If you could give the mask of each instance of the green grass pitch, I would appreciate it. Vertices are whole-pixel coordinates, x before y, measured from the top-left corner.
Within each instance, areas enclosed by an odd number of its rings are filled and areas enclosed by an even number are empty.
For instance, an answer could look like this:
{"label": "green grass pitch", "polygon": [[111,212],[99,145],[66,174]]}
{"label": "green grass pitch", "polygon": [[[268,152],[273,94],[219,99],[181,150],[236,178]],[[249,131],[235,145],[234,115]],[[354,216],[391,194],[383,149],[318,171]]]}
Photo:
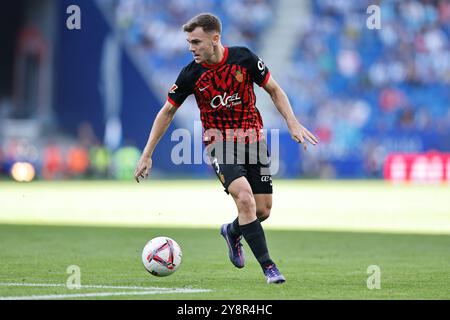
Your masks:
{"label": "green grass pitch", "polygon": [[[382,232],[381,216],[373,217],[361,211],[362,219],[357,221],[334,208],[320,231],[312,222],[313,216],[301,220],[302,212],[308,204],[298,205],[298,220],[291,220],[291,229],[280,224],[267,222],[266,234],[271,254],[288,281],[282,285],[267,285],[260,269],[246,244],[247,263],[244,269],[236,269],[229,262],[225,243],[218,231],[224,217],[218,214],[217,222],[206,216],[206,225],[180,227],[184,221],[179,219],[177,227],[169,227],[171,220],[166,216],[174,203],[167,204],[168,211],[162,211],[164,199],[152,202],[152,188],[147,183],[144,187],[149,194],[147,199],[141,198],[141,191],[130,184],[104,183],[68,183],[23,185],[0,182],[0,298],[23,297],[37,297],[80,299],[271,299],[450,299],[450,235],[441,224],[448,221],[448,187],[437,187],[427,188],[402,188],[390,189],[384,184],[363,184],[368,193],[376,193],[386,189],[385,198],[366,205],[370,214],[379,201],[388,201],[396,192],[401,200],[403,192],[418,194],[423,193],[421,199],[412,199],[404,203],[392,202],[392,206],[400,216],[405,212],[411,213],[409,222],[403,225],[401,219],[384,221],[387,230]],[[174,275],[163,278],[152,277],[144,269],[140,260],[142,248],[149,239],[162,235],[173,238],[181,245],[183,252],[182,265]],[[279,183],[279,192],[283,187],[300,193],[315,190],[325,197],[340,191],[345,199],[345,189],[360,191],[362,184],[343,183],[301,184]],[[214,182],[168,183],[156,189],[175,194],[186,188],[198,188],[205,183],[210,190]],[[102,192],[107,194],[122,193],[129,210],[120,221],[115,215],[117,198],[105,203]],[[70,290],[64,286],[71,275],[66,272],[71,264],[80,267],[82,288]],[[371,264],[379,267],[381,288],[369,290],[367,286],[368,268]],[[437,209],[429,209],[429,214],[418,205],[406,206],[415,201],[425,201],[429,195]],[[316,204],[318,220],[325,221],[325,213],[331,203]],[[146,210],[150,217],[138,228],[139,210]],[[180,210],[194,210],[196,200],[189,204],[178,204]],[[372,230],[360,221],[373,218],[376,227]],[[156,292],[139,295],[139,290],[150,287]],[[178,288],[179,292],[165,292],[153,288]],[[274,203],[273,216],[284,206]],[[107,225],[108,217],[104,212],[110,211],[112,224]],[[78,205],[71,206],[72,197],[78,198]],[[88,198],[98,190],[98,200]],[[232,201],[221,194],[223,204]],[[188,292],[196,289],[210,290],[207,292]],[[228,212],[226,217],[231,221],[233,214]],[[157,224],[159,216],[164,226]],[[287,219],[292,212],[286,209]],[[410,232],[416,226],[418,233]],[[360,227],[366,232],[356,232]]]}

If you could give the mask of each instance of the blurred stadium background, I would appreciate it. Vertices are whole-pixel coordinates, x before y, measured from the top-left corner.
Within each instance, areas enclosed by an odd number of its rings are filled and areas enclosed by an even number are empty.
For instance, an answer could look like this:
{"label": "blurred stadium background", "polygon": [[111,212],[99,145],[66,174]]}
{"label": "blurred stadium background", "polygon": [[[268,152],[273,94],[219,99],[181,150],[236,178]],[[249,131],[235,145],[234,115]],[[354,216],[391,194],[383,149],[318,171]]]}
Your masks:
{"label": "blurred stadium background", "polygon": [[[383,1],[307,0],[11,0],[1,2],[0,20],[0,299],[119,299],[405,299],[449,299],[450,273],[450,0],[387,0]],[[257,103],[267,129],[280,129],[280,169],[274,180],[272,218],[264,223],[271,254],[289,281],[281,287],[266,286],[255,259],[249,259],[245,269],[237,271],[230,265],[218,227],[236,217],[235,205],[222,189],[211,168],[204,164],[174,164],[170,156],[177,141],[171,141],[171,133],[179,127],[194,132],[200,116],[193,98],[185,102],[154,154],[151,179],[137,185],[132,175],[154,119],[181,67],[191,60],[181,25],[194,15],[204,11],[217,14],[224,23],[223,43],[228,46],[245,45],[261,56],[288,95],[297,116],[322,142],[305,152],[292,141],[281,118],[265,92],[257,87]],[[141,249],[150,238],[163,235],[174,238],[183,248],[183,267],[174,276],[163,278],[150,277],[141,266]],[[209,292],[171,295],[113,292],[114,288],[156,287],[209,289]],[[85,287],[75,293],[66,286],[69,282],[67,266],[79,265]],[[375,4],[381,8],[381,29],[367,28],[368,6]],[[375,265],[382,273],[381,290],[369,290],[370,270]],[[67,22],[73,23],[73,4],[81,10],[81,29],[68,29]]]}
{"label": "blurred stadium background", "polygon": [[[257,88],[258,105],[267,128],[280,128],[280,169],[274,186],[280,185],[278,203],[291,204],[277,207],[281,217],[273,225],[286,226],[296,219],[298,226],[319,228],[334,220],[332,228],[450,232],[449,182],[450,178],[450,2],[444,0],[370,1],[319,0],[315,1],[279,0],[166,0],[19,0],[3,2],[0,14],[0,171],[1,221],[9,223],[85,222],[90,218],[100,223],[110,222],[138,224],[142,222],[185,225],[192,221],[182,214],[186,202],[198,224],[218,224],[219,218],[230,219],[231,203],[214,220],[208,214],[208,210],[191,200],[200,198],[194,191],[213,193],[211,203],[228,204],[208,165],[175,165],[170,158],[174,143],[169,134],[178,127],[193,130],[199,115],[193,97],[183,105],[154,155],[152,178],[177,181],[166,184],[165,191],[178,188],[179,203],[171,203],[159,188],[163,183],[147,184],[148,189],[136,190],[137,186],[98,182],[93,180],[131,181],[134,167],[147,138],[151,125],[180,69],[191,60],[181,25],[198,12],[213,12],[221,18],[224,26],[223,44],[248,46],[261,56],[290,98],[295,113],[321,140],[320,146],[304,152],[292,141],[280,116],[264,92]],[[66,27],[67,7],[77,4],[81,10],[81,30],[71,30]],[[381,9],[381,30],[368,29],[366,7],[377,3]],[[65,206],[71,207],[70,218],[61,213]],[[39,190],[26,202],[27,190]],[[14,185],[14,181],[34,181],[29,185]],[[61,205],[54,205],[55,194],[65,191],[57,200]],[[67,187],[62,181],[80,182]],[[95,198],[85,197],[88,192],[97,193]],[[338,183],[345,178],[360,181]],[[196,183],[190,179],[211,179]],[[137,198],[145,207],[138,209]],[[158,206],[145,208],[158,200]],[[94,215],[107,215],[98,221]],[[308,178],[307,184],[295,184]]]}

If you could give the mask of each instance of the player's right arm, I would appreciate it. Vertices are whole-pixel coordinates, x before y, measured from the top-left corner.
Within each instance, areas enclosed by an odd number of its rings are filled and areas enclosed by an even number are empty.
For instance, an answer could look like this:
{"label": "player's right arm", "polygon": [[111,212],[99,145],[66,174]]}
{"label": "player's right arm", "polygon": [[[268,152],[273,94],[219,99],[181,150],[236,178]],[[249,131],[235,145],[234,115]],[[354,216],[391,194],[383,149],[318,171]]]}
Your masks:
{"label": "player's right arm", "polygon": [[147,178],[149,174],[150,170],[152,166],[152,156],[157,144],[165,133],[173,119],[176,112],[178,108],[171,103],[172,102],[167,101],[157,115],[154,122],[147,142],[140,159],[138,162],[134,173],[135,179],[139,184],[141,178]]}

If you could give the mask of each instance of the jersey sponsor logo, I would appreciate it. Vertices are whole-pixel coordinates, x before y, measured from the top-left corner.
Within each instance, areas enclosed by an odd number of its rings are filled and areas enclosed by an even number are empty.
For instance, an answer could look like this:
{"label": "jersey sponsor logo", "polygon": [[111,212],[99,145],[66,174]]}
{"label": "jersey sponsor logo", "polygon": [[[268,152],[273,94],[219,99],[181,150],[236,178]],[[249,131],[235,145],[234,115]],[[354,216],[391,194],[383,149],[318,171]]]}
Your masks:
{"label": "jersey sponsor logo", "polygon": [[225,93],[221,96],[220,94],[216,96],[211,100],[211,104],[210,104],[213,109],[215,109],[221,106],[226,107],[230,107],[229,104],[235,105],[241,103],[241,98],[240,98],[238,93],[229,96],[227,95],[229,94]]}
{"label": "jersey sponsor logo", "polygon": [[170,88],[169,93],[171,94],[175,94],[175,93],[178,88],[179,87],[175,84]]}

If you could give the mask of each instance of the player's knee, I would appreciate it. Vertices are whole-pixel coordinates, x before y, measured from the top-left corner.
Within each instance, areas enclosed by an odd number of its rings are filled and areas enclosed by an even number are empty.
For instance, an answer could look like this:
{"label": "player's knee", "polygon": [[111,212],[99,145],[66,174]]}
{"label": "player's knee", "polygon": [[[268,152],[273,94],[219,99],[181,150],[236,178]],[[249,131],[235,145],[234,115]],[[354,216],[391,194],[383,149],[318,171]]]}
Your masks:
{"label": "player's knee", "polygon": [[258,208],[257,212],[257,216],[260,222],[267,220],[269,218],[271,211],[271,206],[265,206],[261,208]]}
{"label": "player's knee", "polygon": [[240,209],[246,213],[250,214],[255,211],[255,200],[252,193],[248,191],[244,190],[246,191],[241,191],[237,194],[236,201]]}

